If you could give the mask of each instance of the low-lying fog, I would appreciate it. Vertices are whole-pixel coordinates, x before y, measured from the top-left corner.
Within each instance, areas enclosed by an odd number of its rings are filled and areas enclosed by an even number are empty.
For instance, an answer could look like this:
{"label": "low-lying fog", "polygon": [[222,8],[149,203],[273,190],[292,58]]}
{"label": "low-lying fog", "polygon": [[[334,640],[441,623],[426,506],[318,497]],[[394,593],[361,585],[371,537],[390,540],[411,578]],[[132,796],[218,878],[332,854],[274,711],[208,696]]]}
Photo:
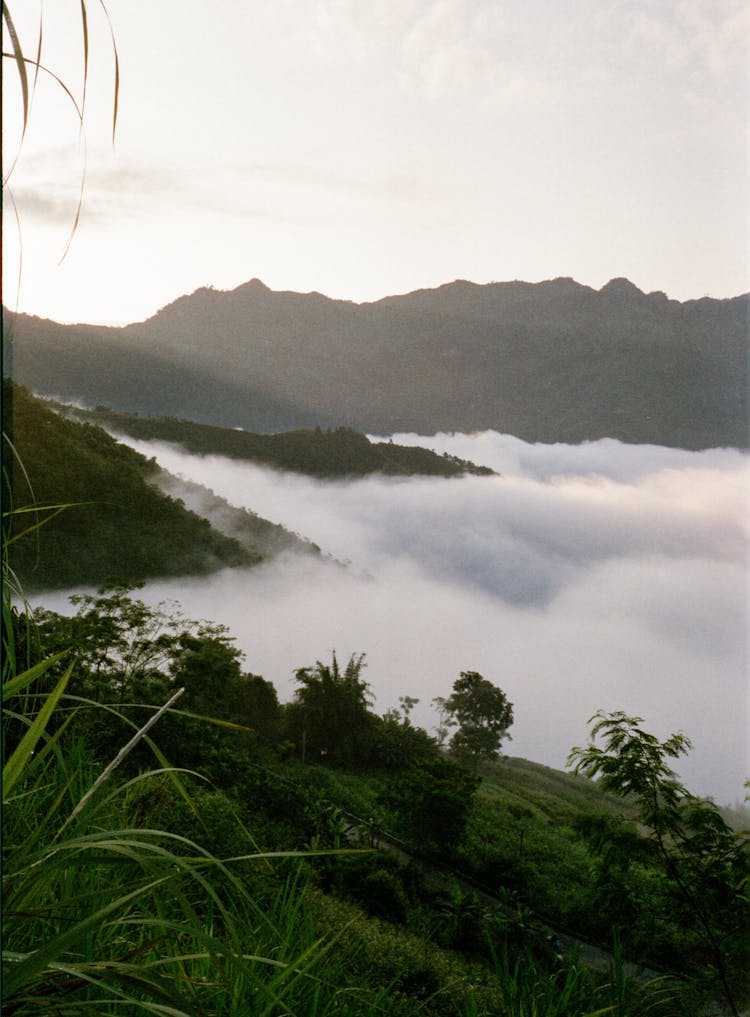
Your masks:
{"label": "low-lying fog", "polygon": [[[695,746],[678,770],[692,789],[731,804],[741,800],[748,774],[748,681],[746,520],[749,459],[737,450],[714,450],[697,453],[606,440],[577,446],[535,446],[491,432],[477,435],[393,436],[395,442],[427,445],[495,468],[501,477],[452,479],[374,479],[324,483],[212,456],[197,457],[163,444],[128,441],[168,470],[209,487],[219,495],[306,536],[348,566],[290,555],[254,570],[227,570],[208,579],[151,582],[142,594],[146,601],[177,600],[188,617],[206,617],[229,626],[246,655],[246,668],[273,681],[284,701],[294,693],[294,668],[364,650],[369,668],[365,673],[382,713],[403,694],[420,697],[415,720],[430,729],[435,722],[430,700],[447,693],[461,670],[477,670],[504,690],[515,705],[515,722],[505,751],[562,768],[569,749],[587,738],[587,719],[599,708],[638,713],[660,737],[681,729]],[[60,609],[63,599],[44,597],[45,602]]]}

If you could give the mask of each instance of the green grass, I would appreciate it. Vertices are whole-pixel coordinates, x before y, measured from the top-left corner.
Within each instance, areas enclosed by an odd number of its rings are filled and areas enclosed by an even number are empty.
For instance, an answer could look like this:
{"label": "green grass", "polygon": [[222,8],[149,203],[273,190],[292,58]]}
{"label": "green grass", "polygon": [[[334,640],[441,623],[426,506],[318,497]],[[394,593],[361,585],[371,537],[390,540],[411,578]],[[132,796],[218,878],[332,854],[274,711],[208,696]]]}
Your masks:
{"label": "green grass", "polygon": [[[27,731],[10,752],[5,766],[12,777],[5,783],[3,858],[3,1014],[34,1014],[49,1006],[55,1014],[81,1013],[91,1006],[99,1013],[130,1013],[213,1014],[305,1012],[310,1014],[343,1013],[337,965],[329,959],[345,927],[323,937],[314,929],[306,911],[304,882],[297,881],[295,854],[262,852],[235,820],[231,848],[243,853],[223,859],[182,834],[152,825],[154,816],[142,807],[149,788],[164,788],[165,769],[143,773],[127,782],[97,783],[102,770],[73,733],[75,717],[57,740],[49,733],[66,701],[52,694],[38,701],[26,691],[9,694],[6,734],[19,725]],[[40,750],[32,756],[25,741],[30,734]],[[280,861],[292,872],[286,876],[275,870]],[[225,799],[225,818],[232,813]]]}

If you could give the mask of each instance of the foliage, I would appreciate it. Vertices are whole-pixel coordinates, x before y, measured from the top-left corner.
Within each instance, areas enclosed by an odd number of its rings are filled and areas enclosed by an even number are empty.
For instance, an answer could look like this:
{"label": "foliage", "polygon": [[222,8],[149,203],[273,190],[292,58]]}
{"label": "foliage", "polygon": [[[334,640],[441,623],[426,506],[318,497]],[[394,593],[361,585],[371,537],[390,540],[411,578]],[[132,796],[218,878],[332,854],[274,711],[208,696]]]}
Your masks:
{"label": "foliage", "polygon": [[301,687],[296,690],[294,703],[288,713],[288,722],[302,759],[324,759],[334,764],[347,765],[360,764],[369,757],[373,718],[367,707],[371,697],[368,684],[360,677],[364,666],[364,654],[352,655],[342,672],[334,650],[330,666],[317,661],[314,667],[299,668],[295,673],[295,679]]}
{"label": "foliage", "polygon": [[[24,749],[32,775],[49,784],[54,752],[64,761],[63,784],[74,776],[67,816],[93,787],[93,795],[62,833],[76,836],[90,818],[100,830],[149,830],[142,866],[158,872],[157,858],[178,869],[180,890],[215,939],[233,925],[247,955],[295,958],[311,948],[317,968],[290,986],[287,1006],[302,1017],[319,1013],[370,1014],[376,1005],[393,1014],[413,1014],[416,1006],[445,1017],[504,1012],[500,986],[515,986],[518,999],[551,1005],[553,985],[563,991],[568,974],[555,973],[540,912],[606,941],[626,899],[633,917],[627,947],[641,957],[649,936],[663,955],[678,959],[695,945],[669,921],[648,925],[646,906],[675,906],[644,837],[615,818],[613,802],[586,780],[518,760],[481,763],[482,779],[441,755],[434,741],[410,723],[411,696],[381,719],[370,712],[362,655],[305,669],[300,691],[322,710],[316,715],[328,739],[330,714],[349,702],[362,724],[362,737],[352,741],[349,765],[320,755],[316,766],[274,754],[276,739],[287,737],[303,706],[298,702],[280,708],[273,687],[260,676],[244,673],[241,658],[222,627],[187,620],[170,604],[149,608],[123,587],[76,599],[73,619],[40,611],[38,633],[18,613],[10,632],[19,639],[16,657],[32,666],[64,641],[79,661],[69,676],[65,659],[51,660],[35,679],[40,699],[59,692],[61,710],[51,711],[44,735],[52,745],[45,755]],[[181,793],[166,770],[147,776],[155,751],[143,737],[103,788],[95,782],[125,734],[150,714],[131,697],[137,692],[159,703],[184,685],[183,708],[158,720],[159,743],[173,761],[209,776],[214,786],[183,775]],[[194,1012],[241,1012],[264,991],[219,958],[220,969],[200,971],[181,961],[193,993],[180,1004]],[[596,1012],[620,994],[623,1014],[645,1013],[656,997],[643,1001],[623,979],[597,981],[579,969],[568,1013]],[[351,927],[335,961],[316,945],[321,934],[334,938],[353,914],[311,892],[310,879],[330,893],[357,903],[369,916],[356,935]],[[112,907],[97,874],[119,872],[97,839],[79,861],[90,866],[82,891]],[[499,966],[490,980],[428,948],[424,937],[485,962],[510,950],[509,971]],[[12,793],[22,795],[25,830],[43,824],[29,809],[35,797],[25,768]],[[467,879],[476,878],[496,895],[493,907],[440,868],[448,860]],[[179,897],[163,896],[161,886],[151,899],[165,921],[186,921]],[[5,717],[6,753],[19,747],[25,727],[20,708]],[[347,852],[386,840],[390,833],[404,838],[400,856]],[[163,943],[129,938],[113,916],[123,949],[142,950],[146,965]],[[230,918],[186,871],[183,854],[201,860],[201,875],[212,887]],[[410,766],[395,750],[387,766],[375,753],[383,744],[418,751]],[[593,882],[602,845],[612,863],[610,884]],[[53,983],[40,985],[56,999],[62,985],[71,987],[71,1007],[82,999],[76,983]],[[334,855],[307,854],[301,883],[295,860],[277,857],[299,849]],[[265,741],[243,726],[264,716]],[[88,943],[86,958],[98,958],[109,939]],[[396,924],[392,932],[375,931],[375,916]],[[133,885],[131,869],[115,876],[122,887]],[[131,857],[136,848],[127,837],[118,851]],[[217,867],[211,859],[239,856],[244,859]],[[423,859],[404,867],[404,849]],[[197,717],[209,708],[216,718],[210,726]],[[519,950],[534,960],[517,969]],[[129,990],[136,995],[138,953]],[[632,858],[627,869],[617,863],[618,852]],[[69,868],[64,868],[67,885],[78,886]],[[577,837],[584,830],[591,856]],[[197,955],[182,941],[174,947]],[[339,924],[322,921],[329,911]]]}
{"label": "foliage", "polygon": [[[44,17],[40,16],[38,35],[34,56],[29,56],[21,42],[8,4],[4,2],[2,11],[3,25],[11,44],[12,52],[3,51],[3,58],[15,63],[21,98],[22,112],[22,130],[17,153],[8,170],[4,172],[3,189],[7,191],[15,212],[15,206],[9,186],[29,124],[34,94],[40,72],[54,82],[73,107],[79,126],[81,136],[85,142],[84,122],[86,109],[89,69],[89,18],[86,0],[81,0],[80,12],[83,47],[83,80],[81,98],[77,100],[66,82],[42,59],[45,40]],[[114,63],[114,90],[112,108],[112,143],[114,144],[117,124],[119,103],[120,75],[119,57],[114,33],[104,0],[100,0],[99,6],[105,17],[111,35]],[[60,261],[66,257],[79,223],[82,208],[85,182],[85,167],[82,173],[78,203],[69,236]],[[33,68],[33,77],[29,74]]]}
{"label": "foliage", "polygon": [[731,944],[736,943],[746,917],[748,865],[747,841],[727,825],[713,802],[697,798],[685,788],[667,761],[687,753],[690,741],[683,734],[674,734],[662,741],[642,728],[642,718],[629,716],[620,710],[609,714],[600,711],[592,719],[592,739],[602,735],[604,747],[593,744],[572,749],[570,760],[576,771],[599,779],[604,788],[636,803],[640,823],[647,830],[687,921],[690,917],[702,933],[732,1013],[740,1013],[731,986]]}
{"label": "foliage", "polygon": [[176,442],[194,454],[215,454],[262,463],[281,469],[308,474],[322,478],[359,477],[374,473],[409,476],[413,475],[460,476],[464,474],[491,475],[492,471],[453,456],[443,456],[424,448],[398,445],[392,442],[372,442],[365,435],[346,427],[301,429],[268,434],[218,427],[170,417],[142,417],[99,408],[94,411],[71,411],[78,417],[145,440],[154,439]]}
{"label": "foliage", "polygon": [[508,730],[513,722],[513,706],[502,691],[478,673],[473,671],[462,672],[454,683],[451,695],[446,698],[439,698],[434,700],[446,718],[447,726],[459,726],[451,739],[450,748],[457,758],[476,762],[481,759],[497,759],[502,739],[510,737]]}
{"label": "foliage", "polygon": [[390,710],[381,718],[376,718],[372,736],[372,752],[371,765],[387,771],[400,771],[420,762],[437,758],[439,751],[438,743],[425,730],[411,724],[407,715],[402,718],[396,710]]}
{"label": "foliage", "polygon": [[414,766],[395,777],[389,783],[384,799],[390,808],[396,811],[402,832],[420,847],[451,855],[455,851],[465,829],[473,796],[480,779],[452,760],[437,757]]}
{"label": "foliage", "polygon": [[[178,688],[184,689],[180,715],[168,715],[160,722],[160,742],[165,751],[188,766],[197,766],[223,787],[232,783],[248,751],[248,740],[274,744],[280,735],[281,712],[275,687],[260,676],[242,671],[242,657],[225,627],[207,622],[186,619],[174,604],[163,602],[153,608],[134,596],[133,587],[111,586],[94,595],[74,595],[70,599],[77,611],[70,617],[40,608],[33,613],[33,625],[27,625],[16,615],[14,638],[20,653],[29,661],[38,661],[59,646],[67,646],[78,660],[68,691],[95,701],[114,705],[131,716],[140,716],[146,704],[162,702]],[[106,711],[88,711],[78,724],[92,746],[105,746],[118,736],[119,723],[115,715]],[[219,723],[209,726],[193,715],[211,716]],[[142,753],[135,753],[134,762],[143,763]]]}
{"label": "foliage", "polygon": [[[105,795],[102,777],[110,773],[117,759],[96,778],[98,767],[74,732],[78,709],[50,736],[52,716],[62,708],[69,668],[49,695],[37,695],[33,688],[52,660],[18,675],[10,669],[3,678],[4,719],[23,723],[29,734],[12,750],[4,738],[3,925],[3,1013],[32,1015],[48,1009],[60,1015],[87,1012],[171,1013],[178,1017],[201,1012],[237,1012],[252,998],[261,1012],[271,1014],[286,996],[288,1007],[306,1006],[321,994],[318,980],[306,981],[321,950],[298,921],[299,895],[289,903],[285,891],[264,901],[225,863],[187,837],[138,822],[135,806],[143,789],[170,776],[179,783],[177,772],[163,768],[153,774],[145,772],[126,783],[116,780]],[[246,864],[264,864],[264,856],[234,822],[234,841]]]}
{"label": "foliage", "polygon": [[76,504],[76,510],[59,513],[42,528],[9,545],[10,565],[28,589],[44,589],[114,581],[133,582],[153,576],[210,572],[220,566],[254,564],[261,558],[211,528],[208,521],[186,510],[182,504],[160,493],[146,481],[150,468],[145,458],[115,441],[98,428],[69,421],[48,410],[21,387],[3,381],[3,429],[9,436],[25,468],[9,462],[5,500],[16,512],[8,539],[12,540],[29,513],[38,505]]}
{"label": "foliage", "polygon": [[[586,975],[574,966],[552,972],[518,960],[512,970],[506,957],[493,973],[438,950],[424,939],[367,920],[309,888],[296,852],[284,850],[276,823],[281,815],[295,835],[324,832],[336,848],[346,834],[340,808],[273,777],[257,761],[258,742],[240,728],[257,721],[271,744],[281,728],[276,691],[260,676],[242,673],[241,657],[222,627],[189,621],[163,607],[150,609],[121,585],[75,599],[74,619],[40,611],[35,622],[10,606],[7,582],[3,589],[3,793],[3,1014],[157,1013],[174,1015],[297,1014],[301,1017],[413,1017],[476,1017],[499,1013],[584,1014],[596,996]],[[352,657],[342,676],[334,654],[333,665],[301,670],[296,717],[308,706],[321,742],[329,743],[345,718],[364,736],[346,750],[348,761],[361,765],[370,750],[364,734],[378,728],[398,768],[412,746],[421,760],[402,783],[401,794],[442,821],[441,830],[460,836],[460,805],[467,802],[478,779],[436,755],[432,741],[409,725],[410,698],[402,697],[405,717],[374,718],[367,709],[368,690],[360,675],[364,656]],[[358,859],[337,872],[342,888],[371,909],[399,921],[407,920],[410,904],[397,865],[381,859],[372,867]],[[170,766],[148,732],[156,721],[175,762],[193,761],[234,796]],[[459,898],[454,939],[477,938],[475,900]],[[135,482],[128,464],[96,435],[85,433],[85,440],[112,454],[126,486]],[[72,523],[94,547],[105,538],[89,515]],[[20,513],[15,502],[4,536],[4,579],[9,577],[7,551]],[[43,460],[38,491],[54,476],[53,460]],[[250,826],[275,839],[270,850],[260,849]],[[28,100],[24,58],[14,39],[15,58]],[[168,710],[182,691],[188,710],[178,716]],[[43,528],[41,561],[56,546]],[[86,3],[82,3],[83,34],[88,59]],[[178,544],[187,531],[176,528],[171,539]],[[612,994],[624,983],[613,975]]]}

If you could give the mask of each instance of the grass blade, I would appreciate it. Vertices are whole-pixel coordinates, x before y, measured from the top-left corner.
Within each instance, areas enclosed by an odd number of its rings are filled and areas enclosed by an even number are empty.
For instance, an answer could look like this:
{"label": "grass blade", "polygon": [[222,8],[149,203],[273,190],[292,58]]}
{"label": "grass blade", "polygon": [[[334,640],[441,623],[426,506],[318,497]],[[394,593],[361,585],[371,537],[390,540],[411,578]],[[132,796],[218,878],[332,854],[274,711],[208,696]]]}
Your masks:
{"label": "grass blade", "polygon": [[32,755],[40,738],[41,738],[73,671],[74,661],[67,669],[55,688],[46,699],[41,709],[35,718],[3,768],[3,794],[9,794],[22,775],[24,770]]}
{"label": "grass blade", "polygon": [[55,664],[66,655],[68,651],[64,650],[44,660],[18,675],[5,681],[2,688],[2,702],[4,703],[13,696],[21,692],[50,669]]}
{"label": "grass blade", "polygon": [[91,930],[101,926],[108,917],[173,878],[170,874],[142,885],[93,912],[64,932],[54,937],[27,957],[16,966],[5,971],[3,990],[7,1001],[17,990],[41,972],[84,937]]}
{"label": "grass blade", "polygon": [[71,822],[97,790],[137,744],[148,732],[173,703],[184,694],[185,689],[181,688],[150,718],[120,750],[116,756],[105,769],[71,812],[60,832]]}
{"label": "grass blade", "polygon": [[26,66],[27,60],[24,56],[16,30],[9,11],[7,4],[3,4],[3,17],[7,26],[13,49],[13,54],[2,54],[6,56],[11,57],[15,60],[17,68],[22,91],[23,117],[23,135],[25,135],[29,113],[29,87]]}

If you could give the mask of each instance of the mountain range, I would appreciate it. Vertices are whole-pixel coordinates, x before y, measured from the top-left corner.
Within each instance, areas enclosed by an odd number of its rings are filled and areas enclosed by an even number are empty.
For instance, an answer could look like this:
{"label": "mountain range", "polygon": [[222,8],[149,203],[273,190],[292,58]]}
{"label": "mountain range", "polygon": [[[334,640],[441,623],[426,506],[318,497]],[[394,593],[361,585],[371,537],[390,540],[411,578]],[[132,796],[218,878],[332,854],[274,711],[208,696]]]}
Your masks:
{"label": "mountain range", "polygon": [[209,424],[268,432],[305,427],[349,427],[372,433],[499,430],[533,442],[577,442],[607,437],[693,449],[747,445],[748,295],[722,300],[706,298],[679,303],[658,292],[646,294],[625,279],[613,279],[598,291],[564,278],[536,284],[511,282],[482,285],[461,281],[361,305],[320,295],[273,291],[256,279],[227,292],[204,288],[175,300],[146,321],[121,327],[66,325],[5,311],[6,367],[17,381],[40,393],[144,415],[171,415]]}

